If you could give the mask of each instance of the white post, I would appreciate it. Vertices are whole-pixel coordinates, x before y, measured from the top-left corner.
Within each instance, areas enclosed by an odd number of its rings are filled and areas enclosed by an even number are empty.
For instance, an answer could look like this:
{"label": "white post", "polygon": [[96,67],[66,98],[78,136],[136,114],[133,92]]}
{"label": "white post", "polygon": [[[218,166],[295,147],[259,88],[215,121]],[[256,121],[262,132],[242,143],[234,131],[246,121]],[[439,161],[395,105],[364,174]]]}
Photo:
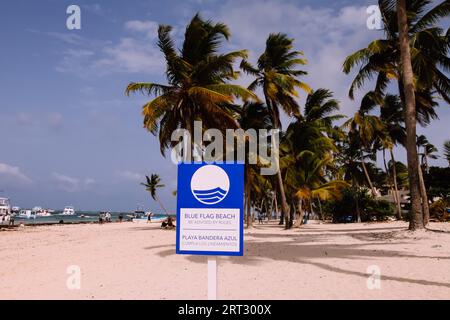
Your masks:
{"label": "white post", "polygon": [[217,298],[217,260],[216,256],[208,256],[207,262],[208,274],[208,300],[216,300]]}

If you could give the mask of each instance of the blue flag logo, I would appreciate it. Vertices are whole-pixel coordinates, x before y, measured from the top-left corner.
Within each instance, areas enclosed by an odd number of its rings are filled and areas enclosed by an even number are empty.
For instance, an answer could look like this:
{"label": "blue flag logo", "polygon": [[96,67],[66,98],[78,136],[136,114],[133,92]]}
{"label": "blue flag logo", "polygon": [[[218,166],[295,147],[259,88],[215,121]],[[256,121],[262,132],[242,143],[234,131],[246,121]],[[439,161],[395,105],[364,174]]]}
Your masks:
{"label": "blue flag logo", "polygon": [[226,172],[221,168],[215,165],[208,165],[201,167],[196,171],[192,177],[191,182],[191,189],[192,193],[197,200],[202,203],[207,205],[211,205],[216,204],[224,200],[228,193],[230,186],[230,181],[228,176]]}

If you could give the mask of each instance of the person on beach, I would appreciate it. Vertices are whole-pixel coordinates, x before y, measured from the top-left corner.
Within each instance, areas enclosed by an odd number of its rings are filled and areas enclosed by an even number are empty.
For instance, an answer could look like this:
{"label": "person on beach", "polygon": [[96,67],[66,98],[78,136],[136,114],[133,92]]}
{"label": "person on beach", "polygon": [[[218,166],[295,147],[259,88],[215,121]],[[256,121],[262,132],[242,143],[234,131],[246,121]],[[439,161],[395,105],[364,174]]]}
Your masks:
{"label": "person on beach", "polygon": [[148,216],[147,223],[151,223],[151,219],[152,213],[150,212],[149,214],[148,212]]}
{"label": "person on beach", "polygon": [[168,220],[163,221],[161,225],[161,228],[168,229],[172,229],[176,227],[171,216],[170,216],[166,219]]}
{"label": "person on beach", "polygon": [[122,222],[123,220],[123,215],[121,212],[119,215],[119,222]]}
{"label": "person on beach", "polygon": [[104,220],[103,213],[100,213],[99,216],[99,223],[102,224],[103,224]]}
{"label": "person on beach", "polygon": [[10,215],[9,226],[14,226],[15,222],[15,214],[12,214]]}

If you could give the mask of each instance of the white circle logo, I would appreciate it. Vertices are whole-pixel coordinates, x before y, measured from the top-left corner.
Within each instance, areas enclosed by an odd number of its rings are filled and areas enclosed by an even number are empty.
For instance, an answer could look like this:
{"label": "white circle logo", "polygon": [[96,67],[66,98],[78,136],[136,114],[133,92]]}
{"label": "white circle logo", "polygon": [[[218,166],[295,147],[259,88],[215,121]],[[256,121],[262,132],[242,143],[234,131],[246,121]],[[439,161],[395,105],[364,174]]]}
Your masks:
{"label": "white circle logo", "polygon": [[230,185],[229,177],[226,172],[221,168],[215,165],[207,165],[200,168],[196,171],[192,177],[191,182],[191,189],[192,193],[196,199],[200,202],[204,204],[211,205],[216,204],[220,202],[225,198],[228,193]]}

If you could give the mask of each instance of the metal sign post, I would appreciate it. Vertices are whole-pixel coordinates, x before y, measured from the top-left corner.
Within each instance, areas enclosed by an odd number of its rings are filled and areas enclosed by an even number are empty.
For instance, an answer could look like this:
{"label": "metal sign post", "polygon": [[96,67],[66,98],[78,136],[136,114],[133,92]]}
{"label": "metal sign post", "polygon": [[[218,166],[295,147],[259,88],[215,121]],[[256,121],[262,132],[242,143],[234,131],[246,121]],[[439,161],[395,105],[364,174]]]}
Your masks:
{"label": "metal sign post", "polygon": [[207,260],[208,276],[208,300],[217,300],[217,257],[215,256],[208,256]]}

